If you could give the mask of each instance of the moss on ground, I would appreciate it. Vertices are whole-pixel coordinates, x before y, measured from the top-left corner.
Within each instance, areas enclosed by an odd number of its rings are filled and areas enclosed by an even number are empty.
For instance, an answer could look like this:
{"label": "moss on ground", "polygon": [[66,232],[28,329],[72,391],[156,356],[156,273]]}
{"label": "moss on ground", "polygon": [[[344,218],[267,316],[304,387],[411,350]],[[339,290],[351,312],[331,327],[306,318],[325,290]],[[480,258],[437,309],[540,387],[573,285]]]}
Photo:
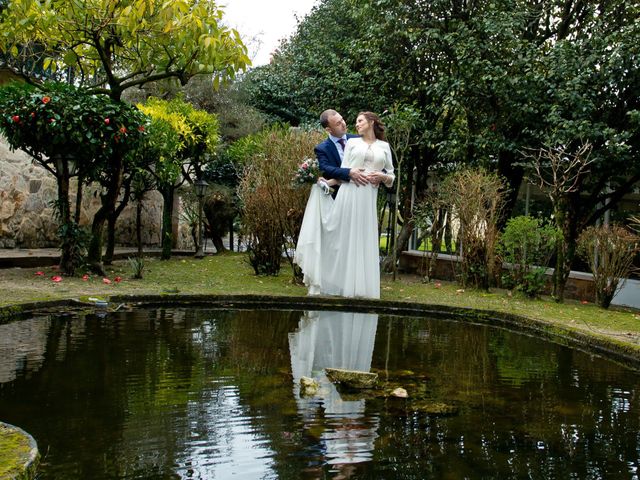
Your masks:
{"label": "moss on ground", "polygon": [[33,452],[34,445],[32,443],[32,439],[20,430],[6,424],[0,423],[0,480],[9,479],[14,479],[27,480],[35,477],[35,472],[37,461],[37,452]]}

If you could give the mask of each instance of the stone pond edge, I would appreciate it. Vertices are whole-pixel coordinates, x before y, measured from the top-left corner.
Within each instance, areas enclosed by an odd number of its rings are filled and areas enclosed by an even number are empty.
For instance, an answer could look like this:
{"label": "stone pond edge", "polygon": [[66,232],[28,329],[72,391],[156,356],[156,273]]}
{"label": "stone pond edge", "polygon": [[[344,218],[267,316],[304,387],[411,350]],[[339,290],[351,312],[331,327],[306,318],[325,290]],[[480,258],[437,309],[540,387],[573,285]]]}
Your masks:
{"label": "stone pond edge", "polygon": [[[8,476],[3,476],[2,479],[29,480],[36,478],[36,472],[40,457],[36,441],[31,435],[19,427],[0,421],[0,427],[2,427],[2,437],[0,437],[0,444],[3,444],[5,440],[11,436],[18,435],[27,446],[26,450],[17,453],[18,457],[17,461],[15,465],[9,465]],[[11,461],[16,459],[2,459]]]}
{"label": "stone pond edge", "polygon": [[[175,307],[190,306],[245,309],[243,308],[278,310],[336,310],[415,316],[428,315],[434,317],[494,326],[518,331],[522,333],[539,336],[555,343],[570,346],[591,354],[599,355],[640,371],[640,346],[595,332],[591,333],[556,324],[543,320],[505,312],[444,305],[412,302],[316,296],[309,297],[258,295],[213,295],[205,294],[197,295],[177,294],[147,295],[116,295],[109,297],[109,309],[113,310],[123,306],[134,307]],[[98,308],[92,304],[74,299],[26,303],[0,307],[0,323],[29,314],[65,307],[84,308]]]}

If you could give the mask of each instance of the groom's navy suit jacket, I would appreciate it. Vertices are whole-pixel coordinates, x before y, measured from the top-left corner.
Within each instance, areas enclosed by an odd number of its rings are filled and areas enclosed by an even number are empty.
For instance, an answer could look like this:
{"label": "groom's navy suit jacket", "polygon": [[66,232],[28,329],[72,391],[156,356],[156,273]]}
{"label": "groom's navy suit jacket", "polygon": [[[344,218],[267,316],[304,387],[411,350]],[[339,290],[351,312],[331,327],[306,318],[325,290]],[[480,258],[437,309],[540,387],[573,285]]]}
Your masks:
{"label": "groom's navy suit jacket", "polygon": [[[327,139],[316,146],[314,150],[319,164],[319,168],[323,173],[324,178],[331,179],[337,179],[345,181],[350,181],[349,168],[341,168],[341,163],[340,156],[335,143],[328,136]],[[357,137],[359,135],[347,134],[347,139]]]}

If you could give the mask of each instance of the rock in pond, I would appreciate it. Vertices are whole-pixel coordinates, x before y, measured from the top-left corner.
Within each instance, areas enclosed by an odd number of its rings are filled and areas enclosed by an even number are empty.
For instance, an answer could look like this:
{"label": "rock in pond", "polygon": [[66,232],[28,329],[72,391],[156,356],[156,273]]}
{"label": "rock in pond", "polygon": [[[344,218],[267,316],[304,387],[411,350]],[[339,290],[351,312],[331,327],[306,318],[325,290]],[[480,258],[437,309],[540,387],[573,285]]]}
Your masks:
{"label": "rock in pond", "polygon": [[391,396],[401,398],[407,398],[408,396],[407,390],[401,387],[398,387],[391,392]]}
{"label": "rock in pond", "polygon": [[330,368],[325,368],[325,372],[328,378],[333,382],[349,388],[358,389],[362,389],[373,388],[377,382],[378,378],[378,374],[369,372]]}
{"label": "rock in pond", "polygon": [[411,409],[417,412],[426,414],[432,416],[448,416],[457,415],[459,411],[458,407],[454,405],[447,404],[440,402],[433,402],[423,401],[421,402],[416,402],[411,405]]}
{"label": "rock in pond", "polygon": [[300,396],[314,396],[318,391],[319,387],[319,383],[315,379],[304,376],[300,377]]}

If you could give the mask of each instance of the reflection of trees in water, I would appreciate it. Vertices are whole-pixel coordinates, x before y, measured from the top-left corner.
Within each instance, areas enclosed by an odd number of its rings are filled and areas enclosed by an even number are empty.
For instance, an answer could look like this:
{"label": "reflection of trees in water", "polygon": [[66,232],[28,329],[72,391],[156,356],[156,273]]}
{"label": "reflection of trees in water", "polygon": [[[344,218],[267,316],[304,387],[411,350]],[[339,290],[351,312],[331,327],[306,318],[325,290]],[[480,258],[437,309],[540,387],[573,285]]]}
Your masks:
{"label": "reflection of trees in water", "polygon": [[19,375],[28,375],[38,370],[43,363],[50,324],[49,318],[39,317],[0,325],[0,385],[12,381]]}
{"label": "reflection of trees in water", "polygon": [[[640,442],[636,388],[626,390],[608,386],[619,376],[622,384],[628,384],[628,373],[613,364],[567,348],[502,330],[453,322],[422,322],[416,319],[388,319],[393,323],[389,364],[391,369],[400,368],[405,360],[417,377],[425,376],[424,386],[428,397],[461,406],[461,415],[444,418],[429,417],[411,409],[389,411],[395,415],[381,417],[379,456],[396,455],[408,459],[407,471],[413,471],[411,464],[417,469],[429,457],[428,467],[435,478],[491,477],[510,478],[528,476],[535,478],[566,477],[573,472],[580,478],[599,478],[607,475],[607,470],[623,474],[637,462],[637,446]],[[378,355],[373,368],[384,368],[384,359]],[[378,338],[377,351],[386,346],[387,340]],[[383,320],[379,330],[388,331]]]}
{"label": "reflection of trees in water", "polygon": [[[213,468],[208,462],[221,458],[250,463],[267,454],[268,471],[279,478],[299,478],[302,471],[310,478],[360,477],[376,470],[381,478],[458,478],[467,477],[506,478],[567,478],[632,477],[630,470],[637,464],[640,424],[636,375],[616,365],[574,350],[497,329],[455,322],[379,317],[372,362],[373,370],[422,394],[427,399],[459,405],[459,416],[432,417],[410,407],[411,403],[386,399],[367,399],[360,418],[347,426],[356,432],[362,427],[375,430],[375,463],[327,467],[326,437],[343,417],[328,415],[320,400],[316,400],[312,423],[302,419],[292,389],[287,333],[298,327],[300,312],[241,312],[218,310],[133,311],[126,314],[44,317],[36,325],[34,356],[28,356],[14,379],[0,387],[4,419],[33,433],[47,454],[45,462],[73,462],[76,478],[97,478],[93,474],[102,468],[111,475],[159,476],[175,471],[186,477],[189,468],[202,476]],[[58,471],[50,470],[43,478],[65,477]],[[391,475],[383,469],[400,464]],[[239,446],[238,438],[250,443]],[[256,456],[248,460],[242,453]]]}

